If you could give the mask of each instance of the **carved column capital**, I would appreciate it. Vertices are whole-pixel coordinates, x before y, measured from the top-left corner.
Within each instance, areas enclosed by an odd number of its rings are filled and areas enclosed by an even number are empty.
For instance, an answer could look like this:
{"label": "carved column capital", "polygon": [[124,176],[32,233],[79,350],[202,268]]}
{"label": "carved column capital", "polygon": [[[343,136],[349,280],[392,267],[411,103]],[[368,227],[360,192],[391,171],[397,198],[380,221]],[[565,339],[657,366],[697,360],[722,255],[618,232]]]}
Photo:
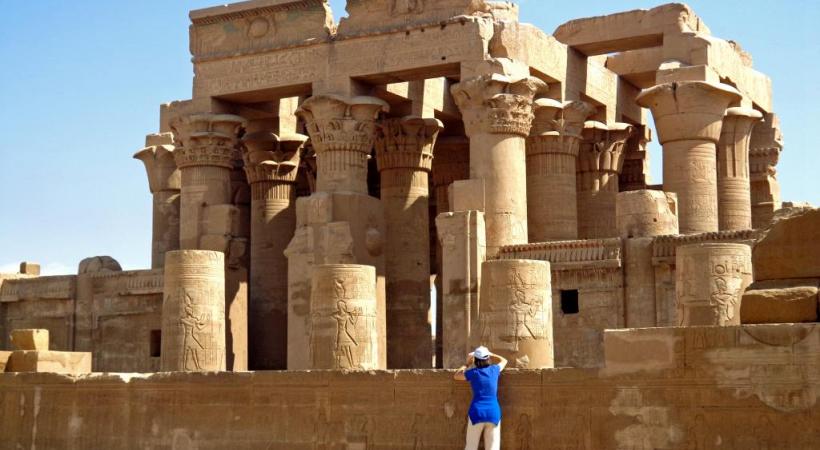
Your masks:
{"label": "carved column capital", "polygon": [[512,61],[503,59],[496,59],[487,62],[487,72],[465,80],[451,87],[451,92],[457,105],[462,113],[465,129],[468,135],[479,133],[518,135],[524,137],[529,135],[533,119],[533,101],[536,94],[546,89],[546,83],[530,75],[526,67],[521,67]]}
{"label": "carved column capital", "polygon": [[741,100],[741,96],[735,88],[726,84],[701,81],[686,81],[661,84],[645,90],[635,98],[639,105],[651,109],[661,144],[684,140],[703,140],[718,143],[723,118],[730,104]]}
{"label": "carved column capital", "polygon": [[146,147],[135,153],[133,157],[143,162],[145,166],[148,178],[150,192],[155,193],[165,191],[179,191],[181,187],[180,174],[174,159],[174,152],[173,137],[171,133],[147,135],[146,139]]}
{"label": "carved column capital", "polygon": [[271,132],[259,132],[246,135],[242,140],[244,145],[243,156],[244,168],[249,184],[268,182],[295,183],[301,158],[301,151],[308,137],[300,134],[287,135],[280,137]]}
{"label": "carved column capital", "polygon": [[579,101],[561,102],[551,99],[542,98],[534,101],[534,117],[532,129],[527,141],[527,156],[531,157],[536,155],[557,153],[562,154],[567,154],[574,157],[578,156],[578,146],[586,119],[595,112],[595,108],[585,102]]}
{"label": "carved column capital", "polygon": [[439,132],[443,129],[443,125],[439,120],[432,118],[410,117],[396,119],[385,119],[377,127],[375,143],[378,167],[379,171],[403,168],[431,172],[433,157],[433,149]]}
{"label": "carved column capital", "polygon": [[[624,146],[634,130],[633,126],[623,123],[615,123],[608,125],[595,121],[587,121],[582,132],[582,142],[580,146],[578,169],[578,173],[590,173],[596,179],[604,174],[617,175],[622,170],[624,159]],[[584,189],[594,189],[594,186],[583,186]]]}
{"label": "carved column capital", "polygon": [[194,114],[180,117],[171,124],[173,132],[176,149],[174,153],[177,166],[181,169],[193,166],[212,166],[233,169],[240,134],[246,122],[243,118],[234,115],[222,114]]}
{"label": "carved column capital", "polygon": [[376,120],[381,113],[389,111],[389,104],[377,98],[363,96],[350,98],[325,94],[312,96],[303,103],[295,113],[304,120],[313,147],[317,156],[317,190],[326,192],[342,190],[367,193],[367,159],[373,147],[376,134]]}
{"label": "carved column capital", "polygon": [[350,98],[334,95],[317,95],[306,99],[295,113],[305,121],[315,150],[320,156],[323,152],[340,151],[355,151],[363,153],[369,153],[373,146],[376,128],[376,120],[381,112],[386,112],[390,109],[386,102],[374,97],[361,96]]}

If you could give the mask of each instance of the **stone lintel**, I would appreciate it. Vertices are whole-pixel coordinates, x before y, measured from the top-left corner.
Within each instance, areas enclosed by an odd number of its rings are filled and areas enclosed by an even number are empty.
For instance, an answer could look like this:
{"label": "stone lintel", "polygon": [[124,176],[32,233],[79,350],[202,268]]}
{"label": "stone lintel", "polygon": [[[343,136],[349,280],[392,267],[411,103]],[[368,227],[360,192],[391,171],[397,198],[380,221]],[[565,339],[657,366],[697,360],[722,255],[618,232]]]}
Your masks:
{"label": "stone lintel", "polygon": [[643,48],[659,46],[663,44],[664,35],[689,31],[709,34],[709,30],[689,6],[679,3],[671,3],[647,10],[642,9],[601,16],[573,20],[558,26],[553,35],[560,41],[587,55],[599,55]]}
{"label": "stone lintel", "polygon": [[381,33],[427,26],[438,26],[443,22],[447,22],[457,19],[465,20],[470,16],[477,18],[483,17],[493,20],[518,21],[518,6],[509,1],[464,0],[355,0],[347,3],[348,16],[343,18],[339,24],[337,36],[343,38],[367,34]]}

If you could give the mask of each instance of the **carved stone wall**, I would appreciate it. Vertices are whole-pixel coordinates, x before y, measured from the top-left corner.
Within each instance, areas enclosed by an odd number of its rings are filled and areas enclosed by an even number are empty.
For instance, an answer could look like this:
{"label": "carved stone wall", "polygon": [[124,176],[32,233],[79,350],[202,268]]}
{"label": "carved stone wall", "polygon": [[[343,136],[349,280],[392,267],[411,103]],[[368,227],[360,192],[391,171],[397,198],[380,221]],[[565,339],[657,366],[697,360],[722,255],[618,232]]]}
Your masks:
{"label": "carved stone wall", "polygon": [[562,241],[503,247],[498,254],[500,259],[525,259],[549,261],[551,269],[553,308],[553,329],[556,367],[600,367],[603,363],[603,348],[601,344],[604,330],[624,328],[624,289],[623,244],[620,238],[599,240]]}
{"label": "carved stone wall", "polygon": [[81,275],[38,277],[22,279],[3,279],[0,288],[0,348],[9,348],[7,338],[10,330],[25,328],[49,329],[51,350],[93,352],[93,370],[103,372],[151,372],[159,370],[159,362],[163,275],[162,270],[146,271],[115,271],[87,272]]}
{"label": "carved stone wall", "polygon": [[[77,377],[48,374],[0,374],[0,410],[15,412],[4,415],[0,425],[4,445],[13,448],[81,448],[130,449],[134,447],[288,449],[399,449],[450,450],[463,447],[470,390],[468,383],[453,381],[451,371],[347,372],[310,371],[202,374],[192,373],[142,375],[99,374]],[[820,326],[790,325],[625,330],[607,334],[607,369],[510,370],[502,373],[499,389],[504,421],[501,436],[503,449],[555,450],[653,449],[814,450],[820,438],[820,372],[816,356],[820,348]]]}

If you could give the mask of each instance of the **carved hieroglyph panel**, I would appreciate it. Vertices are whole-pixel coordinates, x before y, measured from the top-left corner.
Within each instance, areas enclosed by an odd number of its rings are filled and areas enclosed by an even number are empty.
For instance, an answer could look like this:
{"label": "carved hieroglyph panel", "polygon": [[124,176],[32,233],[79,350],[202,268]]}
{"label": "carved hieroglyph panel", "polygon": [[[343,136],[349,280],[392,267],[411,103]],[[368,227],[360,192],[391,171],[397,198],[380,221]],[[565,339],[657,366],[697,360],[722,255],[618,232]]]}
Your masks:
{"label": "carved hieroglyph panel", "polygon": [[161,367],[163,371],[222,371],[226,370],[225,313],[225,269],[224,256],[221,252],[186,250],[166,253],[165,281],[162,319]]}
{"label": "carved hieroglyph panel", "polygon": [[508,358],[513,367],[522,368],[544,368],[553,367],[554,363],[552,305],[550,267],[548,262],[524,260],[499,260],[485,262],[482,266],[481,302],[479,316],[479,331],[482,345],[486,345],[493,351]]}
{"label": "carved hieroglyph panel", "polygon": [[385,328],[378,323],[375,268],[371,266],[353,265],[321,265],[314,268],[312,281],[311,298],[310,358],[313,369],[335,369],[366,370],[385,369],[379,365],[379,349],[385,345],[385,336],[379,333]]}
{"label": "carved hieroglyph panel", "polygon": [[676,321],[678,326],[709,325],[727,326],[740,324],[740,306],[742,295],[752,280],[751,249],[748,245],[726,243],[722,244],[697,244],[678,247],[676,258]]}

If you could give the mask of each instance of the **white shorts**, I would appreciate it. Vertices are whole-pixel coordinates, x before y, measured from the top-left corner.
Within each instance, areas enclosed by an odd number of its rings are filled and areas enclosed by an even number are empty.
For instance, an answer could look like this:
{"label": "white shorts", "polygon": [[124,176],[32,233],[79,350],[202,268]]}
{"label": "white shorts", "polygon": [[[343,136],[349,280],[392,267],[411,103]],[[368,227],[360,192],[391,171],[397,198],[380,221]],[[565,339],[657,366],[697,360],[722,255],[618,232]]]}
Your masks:
{"label": "white shorts", "polygon": [[465,450],[477,450],[482,436],[484,437],[484,450],[500,450],[501,436],[501,424],[496,425],[489,422],[484,422],[473,425],[468,417],[468,424],[466,434],[466,445]]}

